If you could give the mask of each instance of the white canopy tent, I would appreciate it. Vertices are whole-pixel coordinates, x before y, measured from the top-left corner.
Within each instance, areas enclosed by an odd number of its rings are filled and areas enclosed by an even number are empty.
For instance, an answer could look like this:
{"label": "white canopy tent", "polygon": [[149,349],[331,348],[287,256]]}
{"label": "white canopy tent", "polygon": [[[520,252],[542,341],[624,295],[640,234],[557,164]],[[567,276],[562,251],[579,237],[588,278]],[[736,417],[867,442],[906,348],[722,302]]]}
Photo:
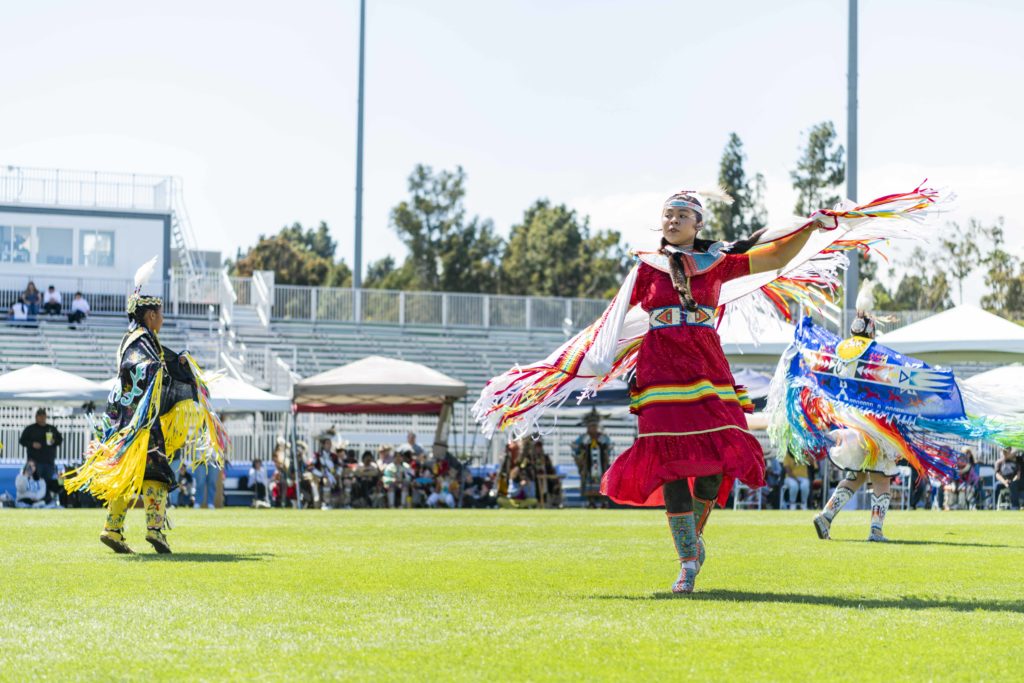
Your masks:
{"label": "white canopy tent", "polygon": [[[210,398],[212,407],[219,413],[289,412],[291,408],[291,401],[288,397],[272,394],[235,378],[225,376],[216,378],[209,382]],[[106,396],[118,380],[114,377],[100,384],[105,390],[104,396]]]}
{"label": "white canopy tent", "polygon": [[944,363],[979,361],[1003,361],[1009,363],[1024,358],[1024,327],[969,304],[963,304],[884,334],[878,337],[878,342],[899,352],[919,358],[927,362]]}
{"label": "white canopy tent", "polygon": [[110,390],[101,384],[53,367],[38,365],[32,365],[0,375],[0,402],[9,405],[75,405],[105,400]]}
{"label": "white canopy tent", "polygon": [[224,376],[209,383],[210,397],[213,408],[219,412],[226,413],[255,412],[289,412],[291,408],[291,401],[288,397],[270,393],[233,377]]}
{"label": "white canopy tent", "polygon": [[767,397],[772,377],[769,375],[751,370],[746,367],[734,372],[733,375],[736,384],[744,386],[751,400],[756,400]]}
{"label": "white canopy tent", "polygon": [[1024,395],[1020,390],[1024,383],[1024,364],[1014,364],[996,368],[973,376],[959,382],[964,391],[969,412],[974,406],[970,405],[975,400],[999,406],[1000,414],[1007,415],[1024,416]]}
{"label": "white canopy tent", "polygon": [[718,330],[724,352],[731,364],[761,364],[774,365],[787,347],[793,342],[795,326],[769,314],[758,314],[751,326],[745,316],[735,312],[727,311]]}

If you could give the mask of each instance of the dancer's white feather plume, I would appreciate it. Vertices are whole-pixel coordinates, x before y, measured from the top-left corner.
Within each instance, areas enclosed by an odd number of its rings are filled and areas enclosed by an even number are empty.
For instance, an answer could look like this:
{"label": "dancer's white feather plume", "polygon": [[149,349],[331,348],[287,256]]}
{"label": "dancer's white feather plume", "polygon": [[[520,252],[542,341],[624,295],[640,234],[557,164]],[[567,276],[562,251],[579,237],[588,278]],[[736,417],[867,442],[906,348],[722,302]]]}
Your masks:
{"label": "dancer's white feather plume", "polygon": [[697,193],[707,200],[718,202],[727,205],[731,205],[734,203],[734,199],[725,189],[720,186],[712,188],[700,190]]}
{"label": "dancer's white feather plume", "polygon": [[156,269],[156,265],[158,260],[158,256],[155,256],[138,268],[134,277],[134,283],[136,291],[137,291],[147,283],[151,278]]}
{"label": "dancer's white feather plume", "polygon": [[855,304],[858,311],[862,311],[869,312],[874,310],[875,306],[875,291],[876,283],[869,279],[867,279],[862,282]]}

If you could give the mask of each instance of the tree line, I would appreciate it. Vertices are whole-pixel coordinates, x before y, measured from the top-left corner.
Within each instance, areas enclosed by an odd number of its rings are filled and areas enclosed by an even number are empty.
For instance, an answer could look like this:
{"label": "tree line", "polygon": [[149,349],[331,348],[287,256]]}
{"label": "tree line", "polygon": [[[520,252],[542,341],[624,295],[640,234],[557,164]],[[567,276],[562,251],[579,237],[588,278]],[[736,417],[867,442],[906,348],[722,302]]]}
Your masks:
{"label": "tree line", "polygon": [[[391,210],[388,225],[407,250],[401,264],[391,255],[368,264],[362,284],[365,288],[598,298],[612,296],[630,265],[627,247],[617,229],[593,230],[589,219],[568,206],[543,198],[532,203],[504,239],[496,232],[492,220],[468,215],[464,206],[467,178],[464,169],[439,170],[420,164],[408,176],[408,196]],[[1002,219],[988,226],[972,218],[965,227],[949,222],[929,247],[918,246],[903,260],[885,264],[891,280],[900,275],[891,288],[875,286],[877,310],[943,310],[962,300],[963,281],[975,270],[983,269],[987,291],[981,302],[986,309],[1012,318],[1024,312],[1024,263],[1005,248],[1005,227]],[[274,270],[278,284],[351,287],[352,269],[336,255],[337,247],[325,222],[312,229],[296,223],[272,235],[260,235],[256,243],[227,264],[234,274],[246,276],[257,270]],[[706,235],[731,242],[767,226],[765,175],[746,172],[747,158],[741,138],[733,131],[727,139],[719,165],[718,184],[735,199],[731,205],[715,203],[710,208]],[[796,194],[794,213],[801,216],[839,201],[845,177],[845,152],[831,120],[814,125],[804,132],[790,179]],[[860,252],[861,277],[878,281],[879,257]]]}

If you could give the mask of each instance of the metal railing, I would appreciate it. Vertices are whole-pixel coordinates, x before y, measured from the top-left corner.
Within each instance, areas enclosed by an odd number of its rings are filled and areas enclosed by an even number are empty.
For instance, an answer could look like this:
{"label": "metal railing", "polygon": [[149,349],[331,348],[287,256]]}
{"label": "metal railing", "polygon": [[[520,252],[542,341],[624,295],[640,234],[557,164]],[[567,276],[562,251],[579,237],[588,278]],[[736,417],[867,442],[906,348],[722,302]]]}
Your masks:
{"label": "metal railing", "polygon": [[141,210],[146,211],[171,212],[176,182],[174,177],[144,174],[34,168],[3,166],[0,170],[0,202],[40,205]]}
{"label": "metal railing", "polygon": [[577,329],[590,323],[604,311],[609,302],[602,300],[575,299],[432,292],[414,292],[368,289],[327,288],[286,285],[276,285],[273,289],[272,319],[423,326],[523,329]]}
{"label": "metal railing", "polygon": [[230,326],[233,319],[233,309],[238,297],[226,270],[220,272],[219,300],[220,306],[220,317],[222,322],[226,325]]}
{"label": "metal railing", "polygon": [[[254,278],[229,276],[223,271],[204,271],[193,279],[190,287],[183,271],[174,271],[163,287],[168,309],[176,315],[205,316],[210,306],[230,325],[235,306],[252,306],[264,328],[272,321],[294,321],[497,329],[575,331],[583,328],[601,315],[609,302],[596,299],[512,296],[463,293],[429,292],[317,287],[274,284],[272,274],[261,272]],[[66,308],[76,290],[84,292],[94,312],[123,312],[125,299],[132,287],[131,280],[48,276],[44,285],[54,284],[62,294]],[[880,332],[885,332],[911,324],[937,313],[929,310],[875,312],[880,317],[892,316],[893,322],[879,324]],[[7,307],[20,295],[31,275],[0,275],[0,306]],[[828,321],[813,316],[830,330],[837,331],[844,312],[836,311],[835,320]]]}
{"label": "metal railing", "polygon": [[272,313],[274,284],[274,271],[255,271],[251,280],[251,301],[254,306],[261,325],[265,328],[269,327]]}
{"label": "metal railing", "polygon": [[237,298],[236,303],[239,305],[250,305],[253,303],[252,296],[252,279],[247,277],[229,276],[232,286]]}
{"label": "metal railing", "polygon": [[267,348],[267,364],[265,376],[271,392],[283,396],[291,396],[294,385],[301,378],[292,368],[296,367],[295,354],[296,349],[292,347],[293,355],[291,364],[285,361],[277,352]]}
{"label": "metal railing", "polygon": [[174,270],[168,282],[169,295],[167,308],[171,310],[177,315],[203,315],[207,306],[212,305],[220,307],[222,300],[222,274],[217,271],[204,271],[190,278],[182,271]]}

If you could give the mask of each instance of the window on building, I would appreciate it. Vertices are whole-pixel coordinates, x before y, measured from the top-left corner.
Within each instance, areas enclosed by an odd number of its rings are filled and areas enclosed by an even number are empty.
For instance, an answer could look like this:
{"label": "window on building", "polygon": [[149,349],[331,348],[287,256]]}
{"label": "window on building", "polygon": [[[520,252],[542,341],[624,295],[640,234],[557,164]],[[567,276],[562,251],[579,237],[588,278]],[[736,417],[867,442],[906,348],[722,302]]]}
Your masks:
{"label": "window on building", "polygon": [[37,232],[38,245],[36,263],[46,265],[73,265],[73,230],[69,228],[46,228],[38,227]]}
{"label": "window on building", "polygon": [[19,226],[0,226],[0,262],[28,263],[31,259],[31,228]]}
{"label": "window on building", "polygon": [[87,266],[114,267],[114,231],[81,230],[80,235],[80,253],[79,264]]}

